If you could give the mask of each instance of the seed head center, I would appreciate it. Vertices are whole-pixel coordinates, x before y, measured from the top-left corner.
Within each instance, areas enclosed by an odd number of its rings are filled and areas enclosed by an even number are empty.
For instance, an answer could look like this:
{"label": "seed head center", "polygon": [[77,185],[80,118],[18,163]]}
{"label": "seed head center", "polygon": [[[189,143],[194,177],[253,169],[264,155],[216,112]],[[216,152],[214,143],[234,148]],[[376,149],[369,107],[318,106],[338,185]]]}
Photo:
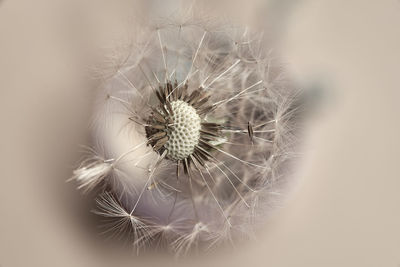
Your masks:
{"label": "seed head center", "polygon": [[199,142],[201,125],[201,117],[197,114],[196,109],[184,101],[180,100],[170,102],[172,109],[173,113],[172,118],[173,122],[173,126],[167,130],[168,140],[164,146],[167,151],[167,157],[174,160],[182,160],[190,156],[193,152],[195,147]]}

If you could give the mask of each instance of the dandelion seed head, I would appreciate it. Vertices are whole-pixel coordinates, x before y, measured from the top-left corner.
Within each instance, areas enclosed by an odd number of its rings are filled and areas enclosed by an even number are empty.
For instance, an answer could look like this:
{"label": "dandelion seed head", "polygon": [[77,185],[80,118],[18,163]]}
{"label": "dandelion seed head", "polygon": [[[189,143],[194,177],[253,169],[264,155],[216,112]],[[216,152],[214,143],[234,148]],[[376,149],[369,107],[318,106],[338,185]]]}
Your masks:
{"label": "dandelion seed head", "polygon": [[259,34],[253,34],[247,28],[215,23],[197,18],[191,13],[157,21],[157,26],[142,25],[132,41],[128,52],[122,53],[124,60],[116,60],[114,75],[107,75],[99,93],[102,102],[96,106],[93,135],[95,149],[100,144],[109,151],[108,155],[96,154],[91,158],[102,159],[85,161],[74,173],[76,179],[83,187],[91,189],[98,184],[107,184],[106,197],[100,197],[98,215],[117,218],[118,233],[129,228],[134,235],[134,245],[141,247],[150,247],[160,243],[177,254],[184,254],[194,247],[210,247],[227,242],[234,243],[235,239],[252,234],[256,224],[268,217],[272,208],[277,206],[290,176],[290,162],[296,155],[298,136],[296,127],[298,108],[296,101],[298,93],[286,78],[284,69]]}

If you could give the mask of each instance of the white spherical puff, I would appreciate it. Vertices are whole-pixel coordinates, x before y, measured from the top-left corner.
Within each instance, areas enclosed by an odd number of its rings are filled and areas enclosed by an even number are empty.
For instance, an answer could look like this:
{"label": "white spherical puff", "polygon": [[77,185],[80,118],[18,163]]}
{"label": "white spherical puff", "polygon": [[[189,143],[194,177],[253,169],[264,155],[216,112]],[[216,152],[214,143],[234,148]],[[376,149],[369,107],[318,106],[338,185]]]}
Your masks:
{"label": "white spherical puff", "polygon": [[156,26],[142,26],[127,51],[121,52],[121,59],[115,62],[113,75],[107,75],[99,91],[93,126],[93,159],[88,159],[73,173],[80,187],[89,190],[102,183],[105,189],[98,199],[99,209],[98,214],[114,220],[120,234],[127,238],[132,238],[136,248],[153,247],[161,244],[179,255],[187,252],[193,247],[207,248],[250,235],[254,227],[265,220],[280,200],[290,175],[289,163],[296,156],[298,111],[297,97],[299,93],[288,82],[284,72],[259,36],[252,34],[245,28],[233,27],[187,17],[184,19],[158,21]]}

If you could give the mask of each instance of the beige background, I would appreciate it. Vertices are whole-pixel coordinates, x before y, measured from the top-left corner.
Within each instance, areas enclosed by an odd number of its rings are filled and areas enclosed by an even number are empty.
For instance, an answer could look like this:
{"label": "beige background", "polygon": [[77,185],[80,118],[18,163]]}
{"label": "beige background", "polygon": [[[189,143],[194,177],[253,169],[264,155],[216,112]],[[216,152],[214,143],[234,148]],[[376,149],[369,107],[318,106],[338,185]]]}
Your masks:
{"label": "beige background", "polygon": [[82,198],[66,180],[78,158],[78,144],[86,142],[92,91],[84,78],[85,66],[96,58],[96,50],[120,22],[112,22],[115,15],[141,10],[142,15],[162,11],[160,1],[147,1],[142,10],[135,1],[2,0],[0,6],[0,267],[27,266],[182,266],[369,266],[400,267],[400,176],[399,172],[400,100],[400,4],[397,0],[299,1],[204,1],[214,12],[264,30],[275,38],[290,69],[300,84],[307,87],[319,84],[325,93],[310,123],[306,142],[308,150],[299,170],[298,186],[285,205],[267,225],[257,241],[242,245],[233,251],[225,251],[177,262],[161,255],[136,258],[125,251],[102,243],[83,221],[86,213]]}

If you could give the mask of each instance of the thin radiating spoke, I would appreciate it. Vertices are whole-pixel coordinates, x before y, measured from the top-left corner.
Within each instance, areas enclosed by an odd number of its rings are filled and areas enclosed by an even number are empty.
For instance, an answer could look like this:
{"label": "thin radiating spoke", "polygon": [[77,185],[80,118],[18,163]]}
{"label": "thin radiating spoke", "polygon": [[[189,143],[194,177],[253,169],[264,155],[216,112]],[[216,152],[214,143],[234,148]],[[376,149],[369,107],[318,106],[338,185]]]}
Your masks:
{"label": "thin radiating spoke", "polygon": [[[232,186],[235,191],[244,203],[248,208],[250,207],[249,205],[243,197],[236,187],[233,183],[232,181],[226,173],[214,163],[215,165],[222,173],[228,180],[229,182]],[[209,175],[214,180],[206,164],[205,167],[205,168]]]}
{"label": "thin radiating spoke", "polygon": [[[184,85],[186,81],[184,80],[176,86],[171,92],[172,93],[169,93],[167,97],[171,97],[169,96],[174,92],[176,92],[174,91]],[[190,78],[198,72],[198,69],[195,70],[195,71],[190,74],[187,78],[188,79]]]}
{"label": "thin radiating spoke", "polygon": [[247,165],[251,165],[252,166],[261,168],[266,169],[270,168],[269,167],[258,165],[241,159],[229,153],[218,148],[214,147],[215,149],[228,156],[243,163]]}
{"label": "thin radiating spoke", "polygon": [[257,125],[253,127],[255,129],[263,126],[271,123],[276,122],[276,120],[274,119],[269,121],[268,121],[261,124]]}
{"label": "thin radiating spoke", "polygon": [[162,54],[163,61],[165,70],[165,82],[167,82],[168,72],[167,67],[166,56],[165,58],[164,48],[161,37],[160,32],[160,30],[157,30],[158,37],[160,45],[160,47]]}
{"label": "thin radiating spoke", "polygon": [[[238,133],[248,133],[248,130],[240,130],[222,129],[221,131],[225,132]],[[271,133],[276,131],[275,129],[271,129],[269,130],[261,130],[253,131],[253,133]]]}
{"label": "thin radiating spoke", "polygon": [[138,64],[139,68],[140,69],[142,74],[145,78],[149,86],[155,91],[156,91],[156,90],[152,84],[150,80],[145,73],[142,67],[141,68],[141,64]]}
{"label": "thin radiating spoke", "polygon": [[140,98],[144,98],[143,96],[137,88],[128,78],[124,73],[119,70],[118,71],[118,72],[126,81],[132,89],[136,90],[136,92],[142,97]]}
{"label": "thin radiating spoke", "polygon": [[224,71],[219,75],[205,87],[203,86],[205,81],[208,79],[208,76],[206,80],[202,82],[202,87],[205,89],[209,88],[211,85],[223,76],[232,69],[238,64],[239,64],[241,60],[239,59],[233,63],[229,68]]}
{"label": "thin radiating spoke", "polygon": [[171,223],[170,222],[170,218],[172,215],[175,208],[176,202],[177,202],[178,192],[176,191],[175,193],[173,205],[172,205],[171,209],[167,218],[167,224]]}
{"label": "thin radiating spoke", "polygon": [[136,146],[130,150],[129,150],[121,155],[116,159],[114,163],[117,163],[118,162],[129,154],[133,152],[146,143],[146,141],[145,141],[141,143]]}
{"label": "thin radiating spoke", "polygon": [[200,169],[192,156],[190,156],[196,168],[199,172],[201,177],[215,201],[216,201],[217,205],[219,208],[221,212],[221,213],[226,220],[229,225],[232,226],[222,207],[219,202],[215,195],[211,189],[204,176],[201,170]]}
{"label": "thin radiating spoke", "polygon": [[229,103],[231,101],[237,98],[247,91],[260,84],[264,81],[261,80],[244,89],[235,95],[230,98],[219,101],[213,104],[214,107],[217,108],[223,104]]}
{"label": "thin radiating spoke", "polygon": [[166,149],[163,154],[160,156],[159,157],[153,169],[150,174],[148,179],[144,185],[133,208],[131,212],[130,211],[130,215],[132,215],[136,208],[143,194],[151,180],[156,170],[164,158],[165,158],[167,151]]}
{"label": "thin radiating spoke", "polygon": [[191,199],[192,204],[194,213],[196,220],[200,219],[199,218],[196,206],[195,201],[193,197],[193,188],[192,177],[190,169],[190,166],[188,165],[188,161],[186,157],[184,160],[184,166],[187,166],[184,168],[186,168],[189,179],[189,187]]}
{"label": "thin radiating spoke", "polygon": [[199,51],[204,39],[207,32],[205,31],[200,41],[197,49],[192,60],[191,65],[191,66],[186,77],[184,81],[186,82],[188,78],[191,73],[194,63],[197,57]]}
{"label": "thin radiating spoke", "polygon": [[[253,189],[248,185],[241,180],[243,179],[240,179],[227,165],[222,162],[220,162],[222,165],[223,166],[235,177],[238,181],[248,189],[253,192],[255,192],[255,190]],[[214,163],[215,164],[218,169],[219,167],[218,165]]]}
{"label": "thin radiating spoke", "polygon": [[[247,165],[248,165],[265,169],[267,169],[270,167],[267,167],[255,164],[241,159],[223,150],[222,150],[215,146],[210,145],[210,144],[205,141],[201,139],[200,138],[200,142],[204,144],[206,144],[226,155]],[[201,148],[200,145],[199,148]]]}

